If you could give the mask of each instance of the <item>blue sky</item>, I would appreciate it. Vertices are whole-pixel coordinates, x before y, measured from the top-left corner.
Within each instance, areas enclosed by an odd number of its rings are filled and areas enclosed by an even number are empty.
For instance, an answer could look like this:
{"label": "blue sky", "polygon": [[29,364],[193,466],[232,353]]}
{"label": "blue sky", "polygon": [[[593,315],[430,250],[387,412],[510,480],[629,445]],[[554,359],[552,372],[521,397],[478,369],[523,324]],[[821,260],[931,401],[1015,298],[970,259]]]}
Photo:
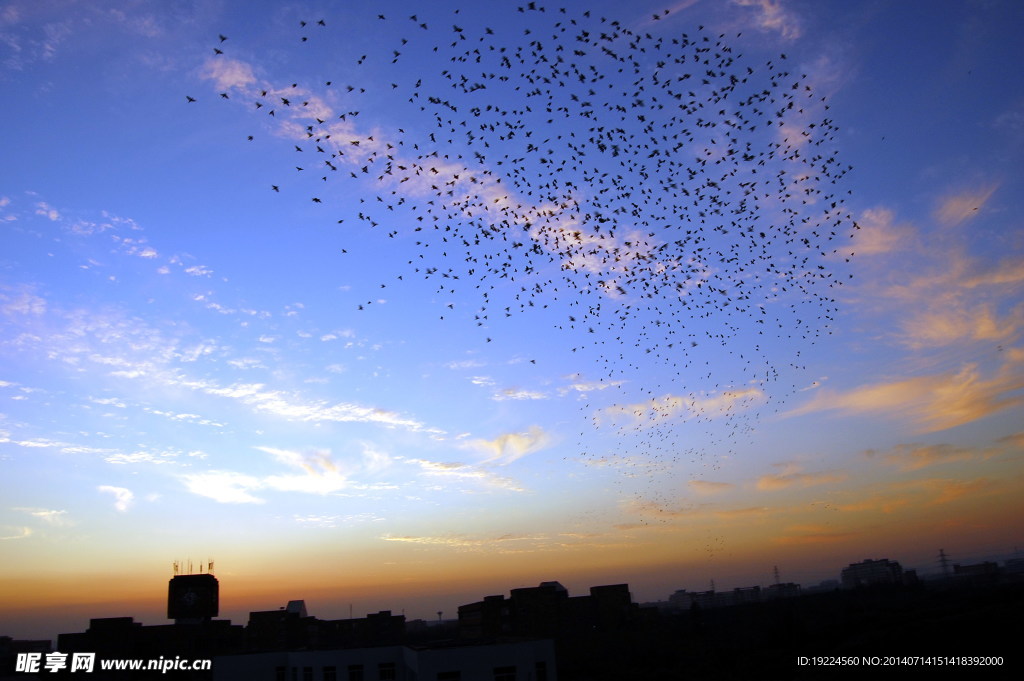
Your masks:
{"label": "blue sky", "polygon": [[[172,560],[215,558],[227,617],[305,596],[317,615],[342,617],[347,604],[419,615],[544,579],[559,579],[576,592],[594,583],[628,581],[641,601],[663,597],[675,589],[768,583],[777,564],[785,578],[811,584],[864,557],[890,557],[928,572],[941,547],[961,562],[1011,554],[1020,541],[1022,325],[1021,172],[1024,149],[1024,84],[1010,66],[1024,61],[1016,34],[1024,19],[1018,3],[682,2],[673,6],[564,3],[546,6],[373,3],[162,3],[0,2],[0,82],[5,93],[0,189],[0,521],[2,627],[14,636],[50,631],[36,619],[131,614],[155,623]],[[769,95],[745,114],[753,129],[735,129],[737,109],[710,99],[730,73]],[[653,89],[687,72],[694,92],[678,100]],[[571,64],[589,81],[545,84],[543,76]],[[92,574],[117,578],[84,596],[79,585]],[[752,156],[735,163],[724,141]],[[732,57],[712,68],[697,58]]]}

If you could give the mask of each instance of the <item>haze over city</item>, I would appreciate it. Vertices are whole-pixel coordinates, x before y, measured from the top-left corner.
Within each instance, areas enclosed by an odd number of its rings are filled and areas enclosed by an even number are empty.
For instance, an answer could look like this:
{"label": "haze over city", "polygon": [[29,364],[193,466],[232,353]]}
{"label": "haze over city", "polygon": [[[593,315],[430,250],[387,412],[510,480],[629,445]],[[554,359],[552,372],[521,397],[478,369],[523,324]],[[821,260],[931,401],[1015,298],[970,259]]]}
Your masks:
{"label": "haze over city", "polygon": [[588,3],[56,2],[0,1],[0,85],[4,92],[0,212],[0,635],[49,638],[96,617],[130,615],[149,624],[166,618],[164,599],[173,561],[216,562],[225,619],[302,598],[326,618],[386,610],[428,620],[487,595],[556,579],[575,593],[597,584],[629,583],[635,601],[661,600],[677,589],[727,588],[786,581],[814,584],[865,558],[891,558],[925,576],[936,569],[939,548],[963,563],[1013,556],[1021,542],[1023,422],[1024,79],[1010,66],[1024,63],[1024,6],[1015,2],[804,2],[760,0]]}

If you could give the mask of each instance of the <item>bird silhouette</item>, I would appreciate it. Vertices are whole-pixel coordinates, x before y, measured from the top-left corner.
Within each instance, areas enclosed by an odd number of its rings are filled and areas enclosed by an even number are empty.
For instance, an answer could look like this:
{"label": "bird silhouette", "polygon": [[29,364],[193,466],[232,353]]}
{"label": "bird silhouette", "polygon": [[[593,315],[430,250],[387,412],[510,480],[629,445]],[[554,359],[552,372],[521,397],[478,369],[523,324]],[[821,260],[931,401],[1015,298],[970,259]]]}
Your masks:
{"label": "bird silhouette", "polygon": [[[853,256],[846,244],[857,228],[841,188],[852,167],[840,161],[838,130],[825,100],[785,53],[766,59],[743,56],[727,39],[666,10],[651,14],[647,29],[593,13],[526,2],[487,27],[428,5],[402,22],[368,14],[380,38],[373,51],[341,64],[323,58],[309,83],[348,82],[331,91],[333,109],[311,84],[286,88],[268,82],[237,87],[236,92],[256,100],[247,117],[261,110],[260,98],[279,97],[282,106],[278,140],[294,134],[294,151],[322,154],[313,160],[326,174],[303,173],[314,204],[333,196],[359,196],[359,206],[335,221],[346,229],[386,227],[380,233],[410,249],[402,286],[424,285],[446,296],[476,296],[471,306],[442,301],[445,324],[462,320],[481,331],[477,342],[494,343],[499,320],[562,311],[554,322],[571,352],[590,357],[608,395],[636,389],[644,399],[614,403],[592,419],[595,428],[634,433],[649,456],[641,474],[652,477],[683,460],[693,463],[703,455],[686,447],[681,424],[721,423],[723,434],[713,442],[727,452],[733,440],[748,434],[774,386],[801,371],[800,349],[831,333],[838,310],[835,291],[844,284],[838,263]],[[329,51],[330,45],[311,32],[288,49]],[[363,106],[385,113],[379,126],[361,122]],[[778,401],[796,391],[792,382],[774,392]],[[779,341],[789,353],[783,360],[774,349]],[[731,359],[725,370],[718,368],[722,352]],[[638,375],[650,383],[631,386]]]}

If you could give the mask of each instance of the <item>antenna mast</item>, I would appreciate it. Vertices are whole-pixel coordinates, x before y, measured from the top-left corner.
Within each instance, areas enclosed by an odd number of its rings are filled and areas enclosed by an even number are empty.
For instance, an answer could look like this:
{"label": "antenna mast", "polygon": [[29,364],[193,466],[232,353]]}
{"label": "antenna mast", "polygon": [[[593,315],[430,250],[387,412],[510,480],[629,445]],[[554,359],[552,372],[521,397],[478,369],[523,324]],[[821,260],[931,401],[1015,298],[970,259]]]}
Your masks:
{"label": "antenna mast", "polygon": [[949,577],[949,560],[943,549],[940,548],[939,553],[939,562],[941,566],[944,577]]}

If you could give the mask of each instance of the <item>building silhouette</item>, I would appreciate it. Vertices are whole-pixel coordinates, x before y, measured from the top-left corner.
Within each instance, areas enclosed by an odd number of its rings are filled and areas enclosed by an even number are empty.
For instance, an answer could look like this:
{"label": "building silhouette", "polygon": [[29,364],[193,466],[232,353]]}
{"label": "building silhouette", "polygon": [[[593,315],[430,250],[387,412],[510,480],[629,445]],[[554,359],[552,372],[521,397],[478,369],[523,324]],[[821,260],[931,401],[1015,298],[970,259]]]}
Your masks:
{"label": "building silhouette", "polygon": [[[914,572],[889,559],[867,560],[844,567],[841,580],[815,590],[788,583],[699,592],[677,591],[656,608],[635,605],[627,584],[592,586],[587,594],[574,596],[558,581],[547,581],[459,606],[457,620],[424,622],[383,611],[349,619],[323,619],[309,614],[305,601],[295,599],[276,609],[250,612],[245,626],[218,619],[219,583],[212,574],[174,576],[167,589],[167,614],[172,623],[146,626],[130,617],[95,618],[84,632],[60,634],[55,652],[46,641],[18,641],[0,636],[0,680],[76,676],[72,672],[28,674],[14,670],[19,655],[94,653],[97,659],[167,659],[211,660],[211,668],[200,671],[173,670],[178,681],[233,679],[276,681],[614,681],[637,678],[803,678],[792,661],[809,648],[845,654],[873,654],[893,640],[916,652],[948,644],[985,652],[1011,631],[1024,595],[1024,569],[1021,560],[953,566],[951,577],[918,583]],[[161,670],[128,673],[127,678],[169,678]],[[107,676],[98,669],[90,678],[126,678],[126,674]]]}
{"label": "building silhouette", "polygon": [[858,563],[852,563],[841,571],[841,581],[843,588],[849,589],[867,586],[903,584],[906,576],[899,562],[886,559],[866,559]]}
{"label": "building silhouette", "polygon": [[219,582],[213,574],[203,573],[200,574],[176,575],[169,581],[167,617],[174,620],[176,624],[196,624],[208,622],[219,614]]}
{"label": "building silhouette", "polygon": [[627,584],[591,586],[589,595],[570,597],[566,588],[557,581],[547,581],[533,587],[512,589],[507,599],[502,595],[487,596],[481,601],[460,606],[458,612],[460,637],[474,639],[513,636],[553,637],[581,631],[619,631],[640,620],[640,609],[633,602]]}
{"label": "building silhouette", "polygon": [[[213,660],[209,671],[173,671],[177,679],[280,681],[469,681],[480,678],[489,681],[557,681],[557,667],[553,640],[535,635],[495,638],[429,640],[424,634],[432,629],[406,628],[405,616],[383,611],[360,618],[326,620],[309,615],[304,600],[292,600],[277,610],[251,611],[246,626],[216,619],[219,609],[219,581],[211,574],[175,575],[168,584],[167,614],[174,624],[144,625],[130,617],[93,618],[85,632],[59,634],[57,650],[63,653],[95,653],[97,659],[131,659],[150,660],[174,658]],[[545,631],[544,618],[559,609],[551,604],[562,599],[554,582],[538,590],[525,590],[516,600],[525,629]],[[628,589],[597,588],[598,600],[593,602],[593,621],[614,621],[617,610],[615,600],[629,602]],[[49,652],[49,642],[14,642],[6,637],[0,640],[0,654],[13,658],[18,652]],[[131,678],[166,678],[162,671],[132,671]],[[455,628],[435,627],[435,632],[456,634]],[[548,598],[554,588],[555,602]]]}

